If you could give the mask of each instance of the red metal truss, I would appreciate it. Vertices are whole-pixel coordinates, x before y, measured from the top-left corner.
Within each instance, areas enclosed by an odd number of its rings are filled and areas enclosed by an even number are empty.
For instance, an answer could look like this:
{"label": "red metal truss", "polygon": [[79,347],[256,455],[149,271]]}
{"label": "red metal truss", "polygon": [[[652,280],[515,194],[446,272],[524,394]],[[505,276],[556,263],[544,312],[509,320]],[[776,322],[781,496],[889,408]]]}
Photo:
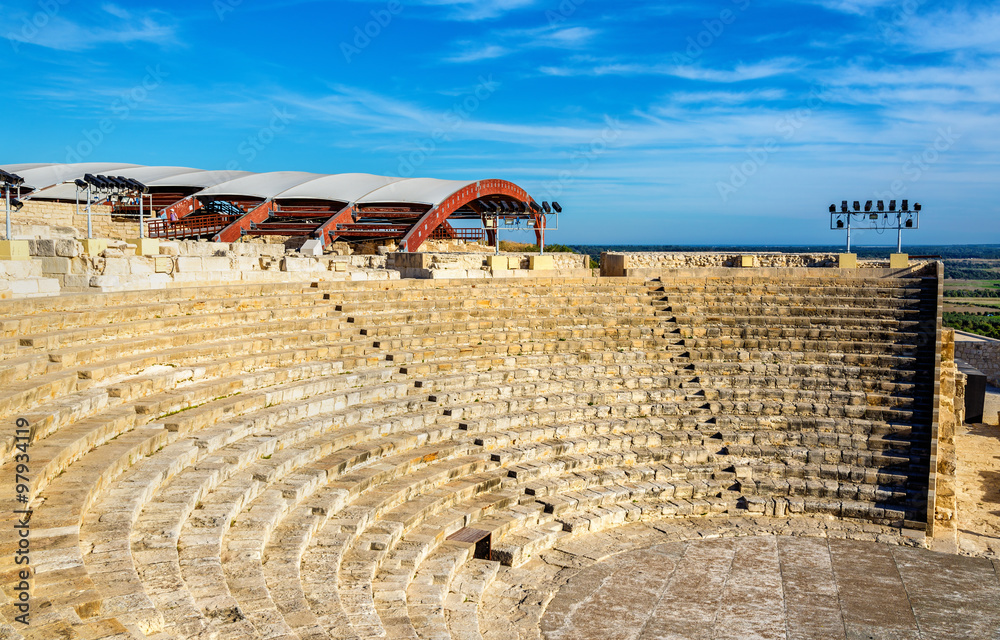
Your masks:
{"label": "red metal truss", "polygon": [[438,205],[430,210],[419,219],[402,238],[399,245],[400,250],[412,252],[417,250],[430,236],[438,226],[457,210],[480,198],[493,195],[512,197],[524,202],[530,201],[528,194],[515,184],[504,180],[483,180],[467,186],[454,193]]}
{"label": "red metal truss", "polygon": [[193,196],[188,196],[163,209],[158,215],[167,220],[171,220],[172,216],[178,219],[186,216],[202,207],[202,204]]}
{"label": "red metal truss", "polygon": [[337,227],[341,224],[346,224],[354,222],[353,207],[348,205],[332,216],[323,223],[314,231],[314,235],[321,240],[322,244],[325,248],[335,240],[337,236]]}
{"label": "red metal truss", "polygon": [[229,243],[236,242],[242,236],[243,230],[248,230],[252,224],[258,224],[263,222],[269,218],[275,205],[273,201],[268,200],[260,204],[241,217],[237,219],[220,231],[212,240],[216,242],[225,242]]}

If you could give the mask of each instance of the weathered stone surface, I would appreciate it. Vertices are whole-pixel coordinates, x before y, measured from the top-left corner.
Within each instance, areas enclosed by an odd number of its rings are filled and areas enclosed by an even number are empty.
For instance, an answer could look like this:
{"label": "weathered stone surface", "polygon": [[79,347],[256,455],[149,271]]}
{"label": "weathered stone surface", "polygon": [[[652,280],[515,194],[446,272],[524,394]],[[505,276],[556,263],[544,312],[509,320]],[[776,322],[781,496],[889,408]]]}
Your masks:
{"label": "weathered stone surface", "polygon": [[546,640],[625,638],[644,640],[664,638],[751,638],[784,640],[788,638],[886,638],[913,639],[953,637],[990,639],[1000,626],[1000,610],[995,605],[1000,594],[1000,583],[988,560],[847,540],[774,536],[670,543],[617,555],[575,573],[556,593],[541,619],[541,633]]}

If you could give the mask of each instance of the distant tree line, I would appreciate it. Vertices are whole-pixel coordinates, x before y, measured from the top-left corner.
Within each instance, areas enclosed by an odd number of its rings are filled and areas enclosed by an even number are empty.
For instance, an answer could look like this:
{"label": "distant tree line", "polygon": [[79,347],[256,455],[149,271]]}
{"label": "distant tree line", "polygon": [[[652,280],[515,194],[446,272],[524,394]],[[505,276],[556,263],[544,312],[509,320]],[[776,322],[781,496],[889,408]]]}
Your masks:
{"label": "distant tree line", "polygon": [[950,263],[946,263],[945,268],[945,275],[946,279],[974,280],[1000,280],[1000,272],[994,269],[978,267],[966,267],[956,266]]}
{"label": "distant tree line", "polygon": [[945,290],[944,295],[946,297],[969,298],[1000,298],[1000,289],[987,289],[981,288],[979,289],[971,289]]}
{"label": "distant tree line", "polygon": [[988,337],[1000,339],[1000,315],[986,315],[967,313],[960,313],[946,312],[942,315],[945,326]]}

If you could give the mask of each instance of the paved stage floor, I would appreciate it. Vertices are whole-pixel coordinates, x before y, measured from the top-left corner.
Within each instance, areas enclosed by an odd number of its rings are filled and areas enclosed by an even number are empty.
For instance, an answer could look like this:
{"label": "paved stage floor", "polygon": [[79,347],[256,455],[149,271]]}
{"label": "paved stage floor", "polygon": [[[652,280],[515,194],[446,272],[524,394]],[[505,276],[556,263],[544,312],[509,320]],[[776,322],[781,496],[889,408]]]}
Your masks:
{"label": "paved stage floor", "polygon": [[547,608],[541,624],[545,640],[801,639],[906,640],[973,638],[1000,640],[1000,561],[935,553],[922,549],[848,540],[768,535],[668,543],[616,555],[581,571],[559,590]]}

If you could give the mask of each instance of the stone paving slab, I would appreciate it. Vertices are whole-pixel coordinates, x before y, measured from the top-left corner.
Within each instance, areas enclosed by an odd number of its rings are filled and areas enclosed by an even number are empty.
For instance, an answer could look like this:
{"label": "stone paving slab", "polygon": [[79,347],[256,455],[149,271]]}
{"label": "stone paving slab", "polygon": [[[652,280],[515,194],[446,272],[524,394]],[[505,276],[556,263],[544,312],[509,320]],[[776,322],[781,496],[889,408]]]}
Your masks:
{"label": "stone paving slab", "polygon": [[875,640],[1000,639],[1000,580],[990,559],[957,556],[863,541],[767,535],[667,543],[615,555],[578,572],[556,593],[540,623],[545,640],[693,640],[697,639],[782,640],[800,639]]}

